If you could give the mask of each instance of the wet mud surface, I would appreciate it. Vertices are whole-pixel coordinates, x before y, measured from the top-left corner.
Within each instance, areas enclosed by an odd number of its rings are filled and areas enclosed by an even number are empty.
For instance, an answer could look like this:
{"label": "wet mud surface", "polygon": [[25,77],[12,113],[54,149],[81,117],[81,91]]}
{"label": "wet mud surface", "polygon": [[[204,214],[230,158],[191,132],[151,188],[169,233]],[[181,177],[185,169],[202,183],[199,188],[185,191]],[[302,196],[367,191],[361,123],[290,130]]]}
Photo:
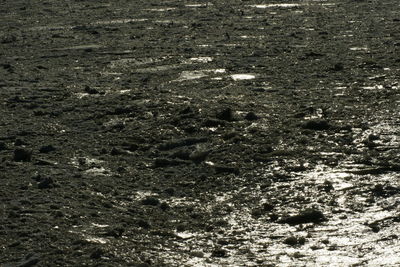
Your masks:
{"label": "wet mud surface", "polygon": [[400,244],[398,238],[400,227],[399,201],[400,187],[400,98],[398,81],[400,62],[400,5],[396,0],[268,1],[59,1],[47,0],[28,4],[24,1],[3,1],[0,18],[0,178],[0,266],[400,266]]}

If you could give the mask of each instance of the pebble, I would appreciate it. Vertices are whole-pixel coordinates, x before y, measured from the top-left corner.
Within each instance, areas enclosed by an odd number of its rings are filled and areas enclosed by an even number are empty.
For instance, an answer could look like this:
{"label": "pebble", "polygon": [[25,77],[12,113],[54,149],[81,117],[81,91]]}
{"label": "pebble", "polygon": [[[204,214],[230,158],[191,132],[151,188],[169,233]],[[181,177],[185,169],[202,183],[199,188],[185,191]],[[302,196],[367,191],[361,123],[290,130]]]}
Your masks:
{"label": "pebble", "polygon": [[249,112],[249,114],[248,112],[244,118],[247,120],[252,121],[257,120],[260,118],[253,112]]}
{"label": "pebble", "polygon": [[234,120],[233,113],[232,109],[230,108],[226,108],[220,111],[216,114],[216,118],[221,120],[228,121],[232,121]]}
{"label": "pebble", "polygon": [[154,197],[147,197],[141,200],[141,204],[144,205],[156,206],[160,204],[160,203],[159,199],[158,199]]}
{"label": "pebble", "polygon": [[7,148],[7,146],[5,142],[0,142],[0,151],[8,149]]}
{"label": "pebble", "polygon": [[284,218],[279,221],[281,223],[286,223],[290,225],[294,225],[308,223],[320,223],[327,220],[321,211],[314,209],[307,209],[294,216],[291,216]]}
{"label": "pebble", "polygon": [[32,155],[32,151],[31,149],[21,148],[16,148],[14,151],[14,161],[18,161],[19,162],[24,161],[22,162],[27,162],[31,161]]}
{"label": "pebble", "polygon": [[56,187],[56,185],[53,179],[49,177],[46,177],[42,179],[38,184],[38,188],[41,189],[45,189],[52,188]]}
{"label": "pebble", "polygon": [[99,91],[95,89],[88,86],[86,86],[84,90],[86,93],[91,94],[98,94],[99,92]]}
{"label": "pebble", "polygon": [[226,257],[228,256],[228,252],[226,250],[222,249],[216,249],[213,251],[211,256],[214,257],[218,257],[223,258],[221,257]]}
{"label": "pebble", "polygon": [[302,127],[305,129],[308,129],[318,131],[323,130],[327,130],[332,127],[331,126],[326,120],[310,120],[306,122],[305,122]]}
{"label": "pebble", "polygon": [[39,152],[42,153],[48,153],[56,150],[54,146],[50,145],[45,145],[41,147],[40,146]]}
{"label": "pebble", "polygon": [[291,246],[304,245],[306,240],[304,237],[300,237],[290,236],[291,237],[287,237],[283,242],[284,243]]}

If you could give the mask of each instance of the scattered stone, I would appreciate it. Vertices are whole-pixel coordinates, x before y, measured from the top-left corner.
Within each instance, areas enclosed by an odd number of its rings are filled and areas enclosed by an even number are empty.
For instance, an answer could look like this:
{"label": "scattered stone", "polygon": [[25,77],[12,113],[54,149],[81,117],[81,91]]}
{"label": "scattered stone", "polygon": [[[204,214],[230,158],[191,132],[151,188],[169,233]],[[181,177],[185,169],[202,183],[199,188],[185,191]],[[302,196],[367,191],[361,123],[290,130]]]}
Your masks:
{"label": "scattered stone", "polygon": [[331,126],[326,120],[310,120],[308,121],[301,126],[305,129],[315,130],[316,131],[327,130],[332,127]]}
{"label": "scattered stone", "polygon": [[246,114],[244,118],[247,120],[251,121],[258,120],[259,118],[254,112],[250,112]]}
{"label": "scattered stone", "polygon": [[207,127],[216,127],[223,126],[225,125],[224,121],[219,120],[215,119],[206,119],[202,124],[202,126]]}
{"label": "scattered stone", "polygon": [[105,236],[109,236],[117,238],[121,237],[125,230],[122,226],[116,226],[118,227],[114,227],[105,232]]}
{"label": "scattered stone", "polygon": [[293,246],[304,245],[306,240],[304,237],[299,237],[291,236],[287,238],[282,242],[288,245]]}
{"label": "scattered stone", "polygon": [[303,211],[296,215],[287,217],[280,220],[279,223],[286,223],[290,225],[304,224],[307,223],[320,223],[327,220],[321,211],[314,209],[307,209]]}
{"label": "scattered stone", "polygon": [[47,189],[56,187],[56,184],[53,179],[49,177],[46,177],[42,179],[38,184],[38,188],[41,189]]}
{"label": "scattered stone", "polygon": [[23,162],[27,162],[31,161],[32,155],[32,151],[31,149],[23,148],[16,148],[14,151],[14,161]]}
{"label": "scattered stone", "polygon": [[214,165],[215,172],[218,174],[225,173],[230,173],[238,175],[239,173],[239,169],[237,167],[233,167],[224,165]]}
{"label": "scattered stone", "polygon": [[177,166],[178,165],[185,164],[188,162],[181,160],[172,159],[162,158],[156,158],[154,163],[154,167],[158,168],[159,167]]}
{"label": "scattered stone", "polygon": [[90,87],[91,86],[85,86],[84,91],[89,94],[99,94],[99,91],[95,89]]}
{"label": "scattered stone", "polygon": [[226,250],[222,249],[214,249],[216,250],[212,251],[212,255],[210,256],[215,257],[220,257],[218,258],[228,257],[228,252]]}
{"label": "scattered stone", "polygon": [[161,210],[165,211],[169,209],[170,209],[170,207],[166,202],[162,202],[160,205]]}
{"label": "scattered stone", "polygon": [[220,120],[227,121],[232,121],[234,120],[233,113],[232,109],[230,108],[226,108],[216,114],[216,118]]}
{"label": "scattered stone", "polygon": [[152,227],[151,226],[150,223],[144,220],[140,219],[141,220],[138,220],[136,224],[138,224],[136,225],[144,229],[148,229]]}
{"label": "scattered stone", "polygon": [[90,258],[94,259],[98,259],[102,257],[104,255],[104,251],[99,248],[96,249],[91,253]]}
{"label": "scattered stone", "polygon": [[144,205],[156,206],[160,204],[160,203],[159,199],[158,199],[154,197],[146,197],[146,198],[141,200],[141,204]]}
{"label": "scattered stone", "polygon": [[110,152],[110,155],[116,156],[119,155],[126,155],[127,153],[127,152],[121,149],[114,147],[113,147]]}
{"label": "scattered stone", "polygon": [[27,143],[23,140],[19,138],[17,138],[14,143],[15,146],[20,146],[27,145]]}
{"label": "scattered stone", "polygon": [[337,63],[333,66],[333,70],[336,71],[340,71],[344,70],[344,65],[341,63]]}
{"label": "scattered stone", "polygon": [[5,142],[0,142],[0,151],[8,149],[7,148],[7,146]]}
{"label": "scattered stone", "polygon": [[56,150],[56,148],[54,146],[50,145],[45,145],[41,147],[40,146],[39,152],[42,153],[48,153]]}
{"label": "scattered stone", "polygon": [[192,251],[191,253],[190,251],[190,255],[194,257],[201,258],[205,257],[204,256],[204,253],[201,251]]}

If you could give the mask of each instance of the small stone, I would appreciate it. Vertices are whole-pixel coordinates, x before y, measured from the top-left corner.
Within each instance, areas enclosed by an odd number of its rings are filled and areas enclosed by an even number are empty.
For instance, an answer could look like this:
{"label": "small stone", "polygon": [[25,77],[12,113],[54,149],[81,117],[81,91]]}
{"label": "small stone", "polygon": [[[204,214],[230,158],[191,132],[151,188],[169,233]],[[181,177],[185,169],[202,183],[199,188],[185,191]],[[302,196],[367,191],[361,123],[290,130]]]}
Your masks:
{"label": "small stone", "polygon": [[190,255],[194,257],[201,258],[205,257],[204,256],[204,253],[201,251],[192,251],[191,253],[190,251]]}
{"label": "small stone", "polygon": [[98,259],[102,257],[104,254],[104,253],[101,249],[97,248],[99,249],[96,249],[91,253],[90,258],[94,259]]}
{"label": "small stone", "polygon": [[212,255],[210,256],[215,257],[220,257],[218,258],[226,257],[228,256],[228,252],[226,250],[222,249],[215,249],[212,253]]}
{"label": "small stone", "polygon": [[54,188],[55,187],[55,183],[53,179],[48,177],[46,177],[38,183],[38,187],[39,189],[43,189]]}
{"label": "small stone", "polygon": [[234,117],[233,119],[233,112],[231,108],[226,108],[216,114],[216,118],[221,119],[219,120],[229,121],[233,121]]}
{"label": "small stone", "polygon": [[46,145],[42,146],[39,150],[40,153],[48,153],[56,150],[54,146],[50,145]]}
{"label": "small stone", "polygon": [[88,86],[85,86],[85,89],[84,89],[86,93],[91,94],[98,94],[99,92],[99,91],[95,89]]}
{"label": "small stone", "polygon": [[140,227],[144,229],[148,229],[152,227],[151,226],[150,223],[144,220],[138,220],[136,224]]}
{"label": "small stone", "polygon": [[168,210],[169,208],[170,210],[170,206],[165,202],[163,202],[162,204],[161,202],[160,208],[164,211]]}
{"label": "small stone", "polygon": [[302,127],[305,129],[315,130],[316,131],[327,130],[332,127],[331,126],[326,120],[310,120],[305,123],[304,123]]}
{"label": "small stone", "polygon": [[215,171],[217,174],[226,173],[239,174],[239,169],[235,167],[228,166],[222,165],[215,165],[214,167]]}
{"label": "small stone", "polygon": [[23,140],[19,138],[17,138],[14,143],[15,146],[19,146],[26,145],[28,144]]}
{"label": "small stone", "polygon": [[324,221],[326,221],[326,219],[322,212],[318,210],[314,209],[307,209],[294,216],[291,216],[284,218],[279,221],[281,223],[286,223],[290,225],[294,225],[308,223],[320,223]]}
{"label": "small stone", "polygon": [[7,148],[7,146],[5,142],[0,142],[0,151],[8,149]]}
{"label": "small stone", "polygon": [[253,112],[249,112],[249,114],[248,112],[244,118],[247,120],[252,121],[257,120],[260,118]]}
{"label": "small stone", "polygon": [[293,236],[286,238],[283,242],[286,244],[291,246],[304,245],[306,240],[304,237],[296,237]]}
{"label": "small stone", "polygon": [[24,148],[16,148],[14,151],[14,160],[19,162],[24,161],[22,162],[27,162],[31,161],[32,155],[32,150]]}
{"label": "small stone", "polygon": [[146,205],[155,206],[159,205],[160,202],[159,199],[158,199],[154,197],[146,197],[146,198],[141,200],[142,205]]}

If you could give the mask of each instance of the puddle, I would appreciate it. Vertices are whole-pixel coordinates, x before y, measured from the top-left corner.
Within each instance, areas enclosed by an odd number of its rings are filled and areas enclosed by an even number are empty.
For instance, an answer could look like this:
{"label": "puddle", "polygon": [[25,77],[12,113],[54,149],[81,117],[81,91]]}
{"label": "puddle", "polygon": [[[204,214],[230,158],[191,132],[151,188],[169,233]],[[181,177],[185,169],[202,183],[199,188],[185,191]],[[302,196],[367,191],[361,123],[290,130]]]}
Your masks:
{"label": "puddle", "polygon": [[194,58],[190,58],[190,61],[194,62],[205,63],[212,62],[213,60],[213,58],[211,57],[192,57]]}
{"label": "puddle", "polygon": [[136,18],[137,19],[131,18],[126,18],[124,19],[106,20],[102,20],[94,22],[90,25],[108,25],[119,24],[123,24],[137,22],[144,22],[149,20],[144,18],[140,19]]}
{"label": "puddle", "polygon": [[229,76],[235,81],[244,80],[248,80],[255,79],[256,77],[255,75],[251,74],[234,74]]}
{"label": "puddle", "polygon": [[207,70],[203,70],[187,71],[183,71],[180,75],[180,77],[175,81],[180,81],[191,80],[200,79],[208,76],[214,74],[221,74],[226,72],[226,70],[224,69],[211,69]]}
{"label": "puddle", "polygon": [[352,50],[350,51],[368,51],[368,47],[352,47],[348,49]]}
{"label": "puddle", "polygon": [[317,1],[309,2],[311,1],[306,1],[303,3],[281,3],[263,4],[253,5],[249,5],[249,7],[257,8],[261,9],[272,8],[278,7],[276,8],[295,8],[301,6],[313,5],[313,4],[317,5],[326,6],[333,6],[337,4],[333,3],[332,3]]}
{"label": "puddle", "polygon": [[169,8],[159,8],[145,9],[146,11],[159,12],[165,12],[175,10],[176,8],[171,7]]}
{"label": "puddle", "polygon": [[87,45],[83,45],[73,46],[68,47],[53,49],[57,51],[64,50],[80,50],[95,49],[99,49],[103,47],[101,45],[93,44],[85,44]]}
{"label": "puddle", "polygon": [[287,8],[296,7],[300,6],[300,4],[290,3],[282,3],[278,4],[266,4],[254,5],[250,5],[250,7],[258,8],[262,9],[269,8],[278,7]]}

